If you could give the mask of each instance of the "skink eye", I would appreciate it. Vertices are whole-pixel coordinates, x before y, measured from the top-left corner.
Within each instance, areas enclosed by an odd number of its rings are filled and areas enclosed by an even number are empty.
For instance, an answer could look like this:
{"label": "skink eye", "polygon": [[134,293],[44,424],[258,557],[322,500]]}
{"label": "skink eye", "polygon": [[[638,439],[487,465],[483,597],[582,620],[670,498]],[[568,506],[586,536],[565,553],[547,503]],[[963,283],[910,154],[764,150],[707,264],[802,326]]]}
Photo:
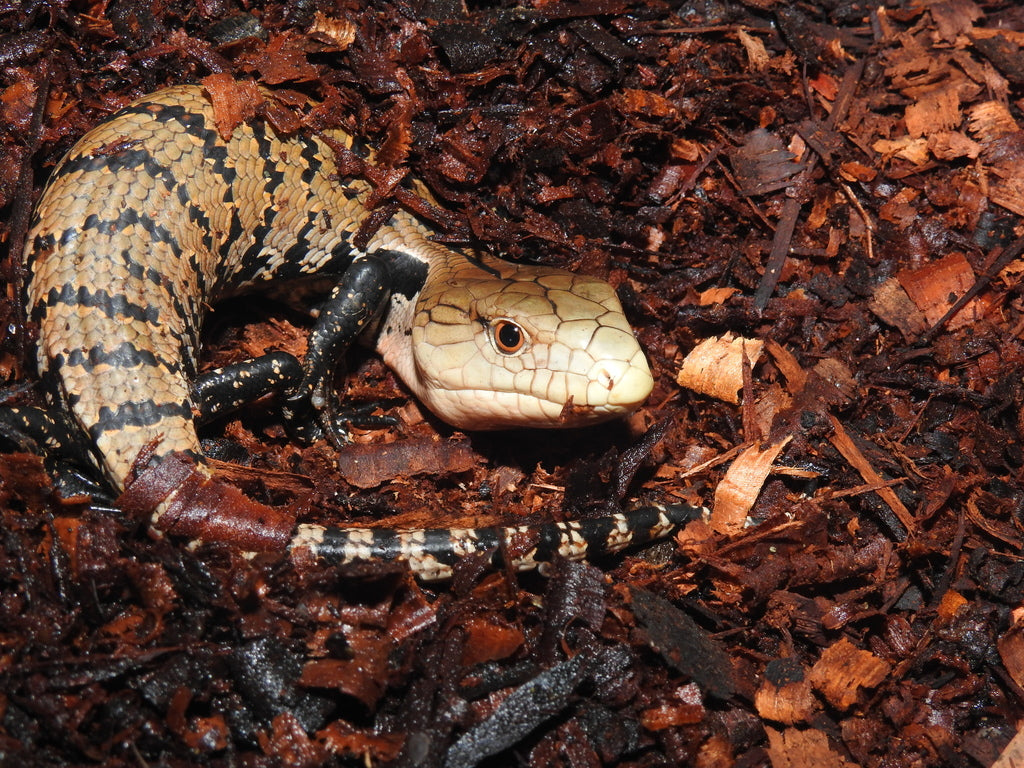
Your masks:
{"label": "skink eye", "polygon": [[495,346],[500,353],[510,355],[517,353],[524,347],[526,335],[522,328],[514,322],[502,319],[497,321],[492,325],[490,330]]}

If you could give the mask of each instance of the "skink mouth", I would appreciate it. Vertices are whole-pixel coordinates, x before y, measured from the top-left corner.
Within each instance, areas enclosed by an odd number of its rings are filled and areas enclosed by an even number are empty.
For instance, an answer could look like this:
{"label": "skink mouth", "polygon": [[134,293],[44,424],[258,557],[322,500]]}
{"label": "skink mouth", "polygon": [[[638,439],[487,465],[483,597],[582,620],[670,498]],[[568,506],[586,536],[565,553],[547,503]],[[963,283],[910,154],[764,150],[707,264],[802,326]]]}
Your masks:
{"label": "skink mouth", "polygon": [[[652,392],[654,380],[644,358],[640,366],[634,362],[607,361],[596,364],[585,380],[585,390],[578,390],[576,394],[571,394],[567,400],[550,398],[538,393],[529,394],[519,393],[522,409],[533,411],[533,417],[522,419],[522,426],[553,426],[560,427],[583,426],[609,420],[633,412],[645,402]],[[524,402],[533,400],[534,407],[527,409]]]}
{"label": "skink mouth", "polygon": [[461,429],[478,430],[573,427],[591,425],[623,416],[637,409],[649,396],[653,388],[653,378],[642,352],[638,351],[631,360],[606,359],[591,363],[589,371],[534,371],[537,377],[531,386],[525,386],[526,370],[517,382],[511,375],[491,382],[491,388],[475,386],[467,388],[464,376],[423,380],[426,385],[416,390],[422,402],[445,421]]}
{"label": "skink mouth", "polygon": [[432,397],[423,401],[452,426],[469,431],[482,431],[529,428],[569,428],[590,426],[622,416],[634,411],[645,399],[635,397],[636,402],[620,403],[609,403],[606,398],[601,402],[587,402],[582,399],[555,400],[533,395],[492,390],[463,390],[457,393],[450,391],[434,392]]}
{"label": "skink mouth", "polygon": [[643,365],[617,362],[598,364],[590,376],[583,396],[570,396],[568,400],[556,400],[537,395],[521,398],[533,400],[532,416],[509,426],[558,427],[580,427],[596,424],[632,413],[646,401],[652,391],[654,380],[645,360]]}

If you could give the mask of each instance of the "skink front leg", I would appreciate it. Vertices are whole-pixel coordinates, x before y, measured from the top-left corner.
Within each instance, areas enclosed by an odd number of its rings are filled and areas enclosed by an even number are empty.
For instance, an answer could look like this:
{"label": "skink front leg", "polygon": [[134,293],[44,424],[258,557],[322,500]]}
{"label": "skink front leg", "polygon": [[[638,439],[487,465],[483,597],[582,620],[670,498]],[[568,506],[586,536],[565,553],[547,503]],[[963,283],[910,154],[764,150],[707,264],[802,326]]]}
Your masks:
{"label": "skink front leg", "polygon": [[321,309],[315,326],[309,338],[307,352],[302,366],[304,374],[302,380],[286,397],[283,411],[297,437],[311,441],[324,434],[337,446],[346,442],[346,433],[334,401],[332,383],[339,362],[352,342],[379,317],[390,295],[391,276],[386,264],[371,256],[356,260],[346,271]]}
{"label": "skink front leg", "polygon": [[336,443],[344,442],[344,433],[333,402],[331,385],[338,363],[351,343],[380,313],[389,295],[390,276],[386,266],[378,259],[367,257],[353,263],[342,276],[321,308],[315,325],[309,337],[305,359],[301,364],[294,356],[284,352],[274,352],[201,374],[193,384],[193,402],[199,413],[199,421],[208,421],[272,392],[284,393],[282,412],[292,432],[298,438],[311,442],[325,433]]}

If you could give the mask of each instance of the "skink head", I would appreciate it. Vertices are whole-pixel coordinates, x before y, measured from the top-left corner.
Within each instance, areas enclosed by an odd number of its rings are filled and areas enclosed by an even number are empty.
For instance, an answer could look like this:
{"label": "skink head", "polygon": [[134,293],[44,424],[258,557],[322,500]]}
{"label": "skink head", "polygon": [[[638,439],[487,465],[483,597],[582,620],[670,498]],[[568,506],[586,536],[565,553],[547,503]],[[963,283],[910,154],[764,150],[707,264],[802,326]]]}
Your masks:
{"label": "skink head", "polygon": [[497,273],[473,267],[454,270],[429,281],[420,298],[413,319],[411,341],[415,371],[400,371],[407,383],[436,415],[460,428],[473,430],[518,427],[563,427],[590,424],[631,412],[646,400],[654,385],[650,369],[611,286],[600,280],[550,268],[522,267],[490,261]]}

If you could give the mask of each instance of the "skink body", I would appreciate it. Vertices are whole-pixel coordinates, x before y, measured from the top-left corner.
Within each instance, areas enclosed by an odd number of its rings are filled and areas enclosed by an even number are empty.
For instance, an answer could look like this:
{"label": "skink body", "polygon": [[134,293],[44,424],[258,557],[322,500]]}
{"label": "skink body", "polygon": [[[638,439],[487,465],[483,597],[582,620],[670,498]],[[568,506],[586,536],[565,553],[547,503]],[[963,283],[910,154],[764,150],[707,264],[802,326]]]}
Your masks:
{"label": "skink body", "polygon": [[[429,225],[399,209],[358,248],[355,237],[367,217],[365,181],[340,178],[333,148],[353,146],[346,133],[280,135],[260,119],[238,126],[226,141],[216,130],[212,105],[200,86],[175,86],[139,100],[85,135],[57,168],[41,198],[26,247],[28,314],[39,329],[38,365],[45,380],[93,447],[98,466],[115,489],[123,489],[142,448],[153,447],[155,461],[170,454],[191,456],[205,473],[196,427],[197,412],[248,386],[257,374],[286,388],[293,410],[322,409],[334,359],[357,337],[372,334],[375,348],[406,384],[437,416],[463,429],[578,426],[634,411],[652,390],[652,375],[612,288],[602,281],[555,269],[518,265],[434,243]],[[262,366],[240,367],[205,389],[198,368],[199,334],[208,306],[227,296],[316,275],[337,281],[310,337],[310,351],[301,365],[288,367],[288,356],[269,357]],[[361,553],[376,535],[305,527],[291,540],[292,547]],[[610,524],[622,544],[664,533],[670,522],[662,512],[648,510],[640,531],[625,518]],[[573,534],[551,546],[581,557],[588,547]],[[408,545],[387,544],[395,556],[410,560]],[[491,546],[499,540],[471,532],[467,539]]]}

